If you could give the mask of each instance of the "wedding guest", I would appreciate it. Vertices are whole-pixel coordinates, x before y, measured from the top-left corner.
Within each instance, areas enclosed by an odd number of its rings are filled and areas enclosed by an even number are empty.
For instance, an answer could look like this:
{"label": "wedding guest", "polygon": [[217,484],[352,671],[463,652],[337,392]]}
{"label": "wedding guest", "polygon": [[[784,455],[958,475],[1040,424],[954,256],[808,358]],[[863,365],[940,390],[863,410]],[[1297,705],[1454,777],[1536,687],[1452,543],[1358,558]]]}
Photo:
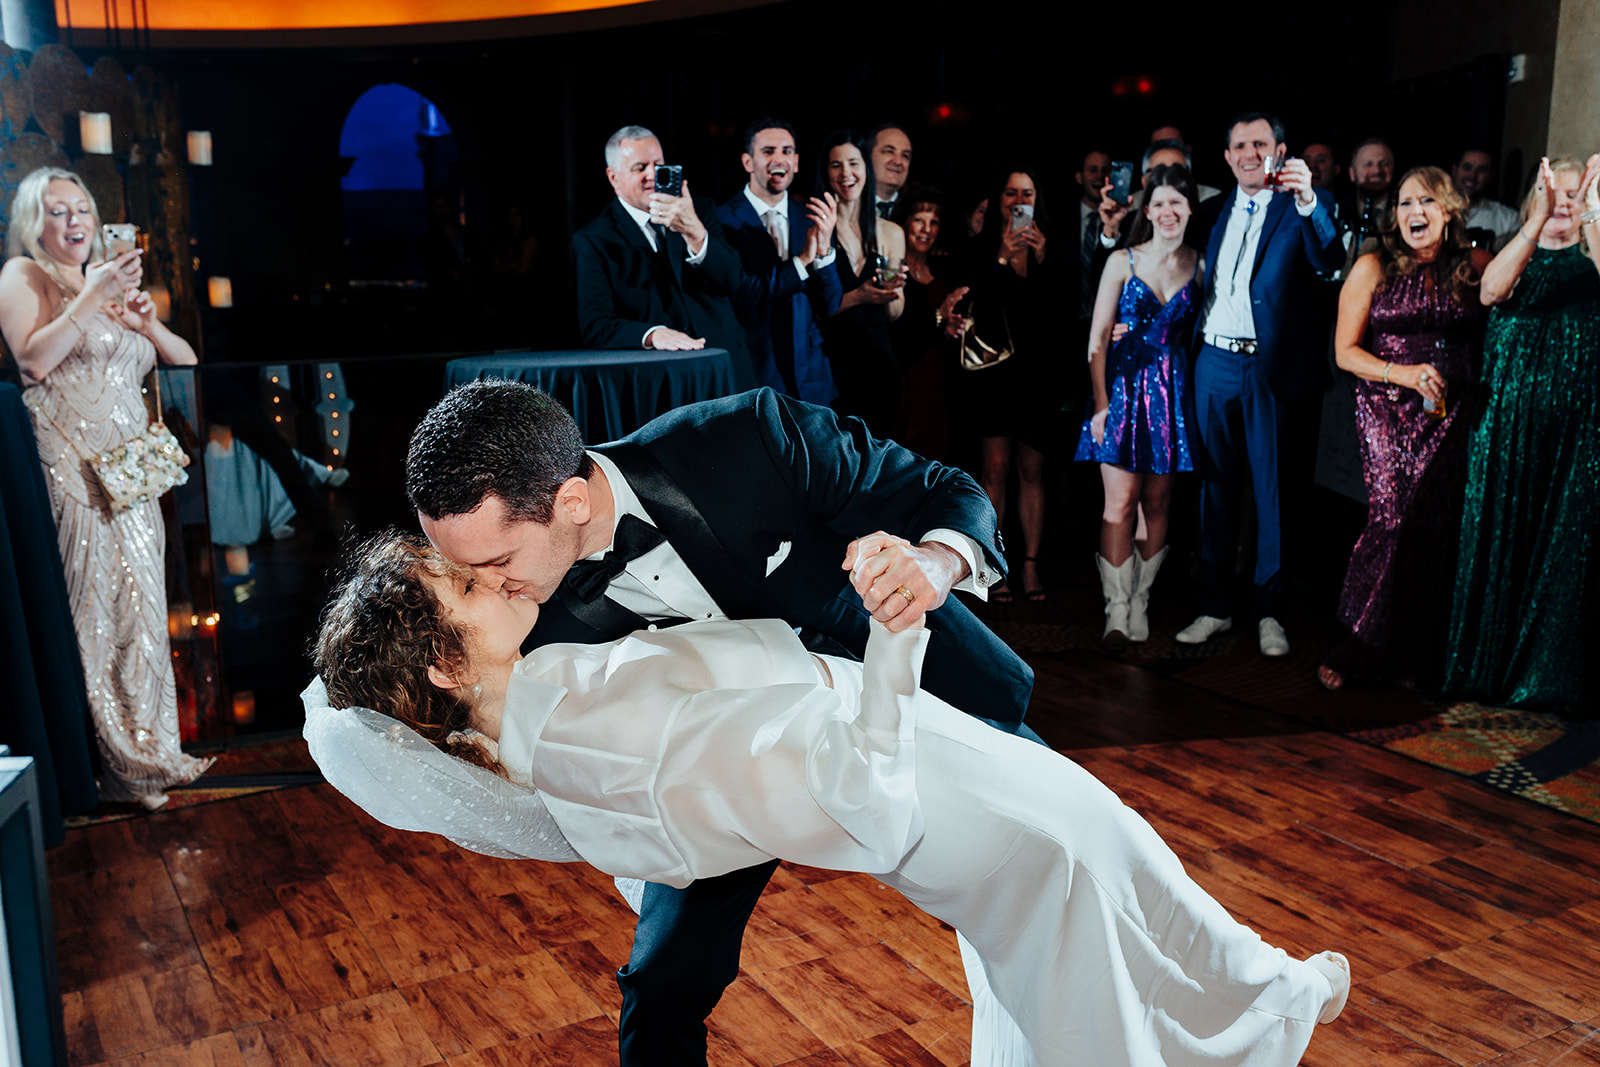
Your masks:
{"label": "wedding guest", "polygon": [[1341,291],[1335,342],[1337,365],[1356,376],[1356,411],[1369,504],[1368,521],[1354,547],[1339,604],[1339,620],[1349,633],[1318,669],[1318,678],[1327,689],[1339,689],[1349,680],[1387,679],[1415,684],[1433,681],[1447,598],[1453,564],[1449,550],[1458,519],[1470,411],[1477,382],[1476,351],[1480,335],[1479,277],[1489,258],[1469,245],[1463,232],[1466,201],[1441,169],[1423,166],[1409,171],[1398,184],[1395,209],[1383,232],[1379,251],[1359,257]]}
{"label": "wedding guest", "polygon": [[[1130,247],[1112,257],[1102,276],[1089,347],[1090,377],[1095,401],[1091,417],[1083,424],[1075,459],[1100,463],[1105,501],[1097,563],[1106,605],[1105,638],[1145,641],[1149,633],[1147,607],[1151,588],[1167,553],[1168,508],[1174,474],[1193,469],[1189,436],[1193,404],[1188,392],[1187,350],[1200,295],[1201,255],[1183,242],[1198,194],[1187,168],[1180,165],[1158,165],[1148,174],[1144,206],[1130,237]],[[1145,522],[1145,542],[1135,544],[1136,513],[1142,511]],[[1113,323],[1129,323],[1131,330],[1111,346]]]}
{"label": "wedding guest", "polygon": [[[1060,403],[1065,362],[1059,340],[1052,334],[1052,300],[1056,298],[1055,265],[1047,255],[1048,210],[1034,171],[1025,167],[1006,171],[989,198],[990,210],[963,279],[970,285],[970,328],[963,344],[975,352],[982,348],[986,363],[964,372],[959,385],[981,453],[981,482],[1001,521],[1005,520],[1013,462],[1017,477],[1017,515],[1024,541],[1022,596],[1029,602],[1041,602],[1047,597],[1040,564],[1045,508],[1045,459],[1051,439],[1050,417]],[[991,589],[990,597],[1002,603],[1014,600],[1015,592],[1007,585]]]}
{"label": "wedding guest", "polygon": [[900,416],[893,439],[915,453],[931,459],[944,460],[947,437],[946,383],[957,354],[942,325],[960,297],[950,279],[955,267],[940,242],[944,198],[938,187],[913,185],[901,196],[894,220],[907,233],[905,311],[891,326],[891,340],[900,369]]}
{"label": "wedding guest", "polygon": [[150,422],[140,382],[156,363],[195,364],[193,348],[159,321],[153,299],[142,290],[141,252],[132,249],[107,259],[95,202],[79,176],[57,168],[39,168],[23,178],[12,201],[6,263],[0,271],[0,330],[19,367],[49,490],[103,769],[99,784],[102,800],[137,802],[152,811],[166,803],[168,788],[194,781],[213,763],[182,752],[166,612],[165,528],[157,499],[113,510],[90,465],[91,459],[144,433]]}
{"label": "wedding guest", "polygon": [[1593,710],[1594,693],[1585,691],[1585,675],[1593,667],[1585,647],[1597,622],[1585,612],[1585,585],[1593,582],[1600,498],[1595,491],[1593,457],[1600,454],[1600,157],[1597,153],[1582,166],[1574,159],[1541,162],[1538,179],[1523,206],[1520,233],[1484,270],[1480,299],[1492,307],[1485,344],[1486,407],[1472,435],[1446,670],[1449,691],[1493,704]]}
{"label": "wedding guest", "polygon": [[1468,230],[1488,230],[1492,235],[1492,244],[1495,249],[1503,248],[1517,230],[1520,219],[1518,211],[1487,196],[1487,190],[1494,180],[1493,155],[1484,149],[1469,148],[1463,151],[1451,171],[1454,183],[1469,202],[1464,222]]}
{"label": "wedding guest", "polygon": [[830,134],[822,146],[818,196],[830,192],[838,203],[832,243],[839,254],[833,263],[842,292],[835,312],[820,324],[839,395],[834,407],[843,413],[861,417],[877,435],[886,436],[893,431],[898,415],[897,368],[888,325],[902,315],[905,305],[904,281],[905,235],[898,225],[873,213],[875,182],[872,166],[868,162],[868,141],[852,130]]}
{"label": "wedding guest", "polygon": [[1257,532],[1253,582],[1259,647],[1265,656],[1288,654],[1288,639],[1277,617],[1283,589],[1280,513],[1280,451],[1290,405],[1307,394],[1315,381],[1313,353],[1322,351],[1326,342],[1313,334],[1307,311],[1314,297],[1317,274],[1338,267],[1342,254],[1326,191],[1313,188],[1306,164],[1290,157],[1282,166],[1278,188],[1268,186],[1264,162],[1285,152],[1285,128],[1270,114],[1251,112],[1238,116],[1229,126],[1224,155],[1238,183],[1237,189],[1204,203],[1196,221],[1197,235],[1206,234],[1206,294],[1197,328],[1194,385],[1196,424],[1206,470],[1201,501],[1200,617],[1175,636],[1180,643],[1198,644],[1232,627],[1229,582],[1238,545],[1237,504],[1247,479],[1254,500]]}

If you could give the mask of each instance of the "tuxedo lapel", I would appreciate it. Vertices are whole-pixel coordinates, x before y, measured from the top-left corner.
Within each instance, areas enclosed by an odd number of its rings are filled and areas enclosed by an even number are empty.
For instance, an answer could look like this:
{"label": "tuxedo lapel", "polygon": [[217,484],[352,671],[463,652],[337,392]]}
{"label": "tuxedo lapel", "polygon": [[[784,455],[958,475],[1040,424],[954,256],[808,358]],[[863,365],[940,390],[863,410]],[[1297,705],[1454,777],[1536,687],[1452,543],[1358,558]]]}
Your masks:
{"label": "tuxedo lapel", "polygon": [[739,564],[712,532],[703,515],[681,487],[650,454],[638,445],[622,442],[595,449],[615,463],[655,524],[719,607],[731,614],[738,611],[740,586],[745,584]]}
{"label": "tuxedo lapel", "polygon": [[1211,284],[1208,288],[1214,288],[1219,278],[1218,259],[1223,239],[1238,191],[1236,187],[1225,194],[1219,194],[1218,199],[1224,201],[1211,230],[1206,251],[1206,262]]}
{"label": "tuxedo lapel", "polygon": [[[611,207],[611,219],[623,242],[633,248],[648,266],[651,273],[658,275],[664,283],[679,286],[679,279],[676,273],[663,266],[662,257],[649,243],[640,228],[624,208],[619,200],[614,198]],[[671,263],[681,264],[682,239],[678,238],[680,258],[673,259],[670,241],[668,245],[668,258]],[[669,237],[677,236],[669,233]]]}

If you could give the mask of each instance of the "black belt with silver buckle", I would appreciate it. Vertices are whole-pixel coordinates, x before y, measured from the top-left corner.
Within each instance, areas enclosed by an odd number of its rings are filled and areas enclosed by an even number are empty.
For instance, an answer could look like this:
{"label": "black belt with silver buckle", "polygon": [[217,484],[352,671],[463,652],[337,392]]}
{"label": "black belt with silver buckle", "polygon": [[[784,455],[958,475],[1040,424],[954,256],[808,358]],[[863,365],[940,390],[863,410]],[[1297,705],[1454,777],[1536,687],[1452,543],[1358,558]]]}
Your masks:
{"label": "black belt with silver buckle", "polygon": [[1209,335],[1204,338],[1206,342],[1214,347],[1237,354],[1255,354],[1257,350],[1257,340],[1251,339],[1229,338]]}

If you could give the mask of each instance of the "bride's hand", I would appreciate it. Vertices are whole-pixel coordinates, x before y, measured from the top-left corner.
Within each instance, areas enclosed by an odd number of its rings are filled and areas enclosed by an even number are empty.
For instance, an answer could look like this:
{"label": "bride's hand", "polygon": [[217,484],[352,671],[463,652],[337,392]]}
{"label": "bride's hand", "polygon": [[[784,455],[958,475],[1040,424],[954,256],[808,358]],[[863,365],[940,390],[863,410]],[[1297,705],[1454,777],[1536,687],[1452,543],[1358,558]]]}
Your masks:
{"label": "bride's hand", "polygon": [[903,631],[943,604],[954,585],[967,575],[967,562],[953,549],[937,542],[913,544],[905,539],[880,531],[849,543],[842,568],[851,571],[851,581],[868,612],[894,632]]}

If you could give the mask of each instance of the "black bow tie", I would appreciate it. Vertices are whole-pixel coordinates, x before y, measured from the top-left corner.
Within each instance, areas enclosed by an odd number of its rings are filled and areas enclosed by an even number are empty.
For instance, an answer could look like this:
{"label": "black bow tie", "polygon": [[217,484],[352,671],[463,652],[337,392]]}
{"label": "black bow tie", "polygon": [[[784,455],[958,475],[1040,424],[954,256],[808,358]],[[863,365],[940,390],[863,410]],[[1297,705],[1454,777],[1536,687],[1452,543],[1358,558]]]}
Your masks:
{"label": "black bow tie", "polygon": [[573,596],[588,604],[603,595],[611,581],[623,572],[628,564],[665,541],[665,535],[654,526],[631,514],[622,516],[614,537],[612,548],[599,560],[579,560],[571,566],[559,588],[560,594]]}

